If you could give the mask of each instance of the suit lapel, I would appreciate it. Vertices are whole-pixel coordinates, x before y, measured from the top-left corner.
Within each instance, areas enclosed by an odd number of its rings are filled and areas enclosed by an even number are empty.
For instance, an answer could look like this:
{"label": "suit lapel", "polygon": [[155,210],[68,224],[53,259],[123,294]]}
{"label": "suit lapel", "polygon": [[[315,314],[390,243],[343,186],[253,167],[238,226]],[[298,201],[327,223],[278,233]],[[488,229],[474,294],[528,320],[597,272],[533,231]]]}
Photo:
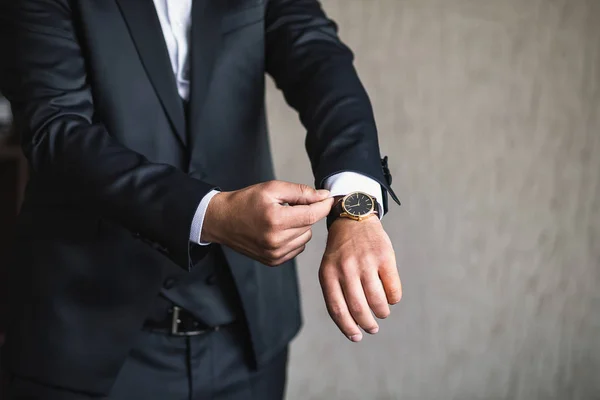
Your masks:
{"label": "suit lapel", "polygon": [[185,130],[185,117],[182,102],[177,90],[177,86],[173,72],[172,67],[159,20],[152,0],[117,0],[122,14],[126,22],[137,49],[142,62],[151,82],[172,125],[183,146],[187,145]]}

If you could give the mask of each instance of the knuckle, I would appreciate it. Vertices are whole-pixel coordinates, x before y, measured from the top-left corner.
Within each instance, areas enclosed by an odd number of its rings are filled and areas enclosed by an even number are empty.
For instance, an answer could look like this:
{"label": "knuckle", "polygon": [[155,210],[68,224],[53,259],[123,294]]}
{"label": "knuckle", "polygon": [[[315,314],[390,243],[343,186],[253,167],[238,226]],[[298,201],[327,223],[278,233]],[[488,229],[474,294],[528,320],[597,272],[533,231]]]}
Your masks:
{"label": "knuckle", "polygon": [[387,301],[378,296],[377,298],[371,301],[371,306],[373,310],[383,311],[384,310],[387,308]]}
{"label": "knuckle", "polygon": [[387,299],[380,297],[378,297],[378,298],[371,302],[370,304],[371,310],[372,308],[374,314],[379,318],[386,318],[389,316],[390,312],[389,305],[388,307]]}
{"label": "knuckle", "polygon": [[266,252],[266,256],[268,260],[272,263],[279,259],[280,257],[279,251],[275,249],[271,249]]}
{"label": "knuckle", "polygon": [[352,277],[356,276],[357,272],[357,263],[355,259],[351,258],[343,258],[340,263],[341,267],[340,266],[342,273],[345,277]]}
{"label": "knuckle", "polygon": [[274,256],[275,260],[279,261],[280,263],[284,262],[285,259],[287,255],[285,251],[281,249],[279,249],[274,252]]}
{"label": "knuckle", "polygon": [[354,315],[360,315],[364,314],[364,308],[360,302],[356,301],[350,301],[348,305],[350,312]]}
{"label": "knuckle", "polygon": [[266,249],[270,252],[275,251],[278,247],[278,240],[277,235],[273,234],[269,234],[264,237],[263,244],[264,248]]}
{"label": "knuckle", "polygon": [[381,263],[395,268],[396,264],[395,256],[393,254],[385,252],[383,252],[381,258]]}
{"label": "knuckle", "polygon": [[272,244],[272,249],[277,250],[281,248],[285,243],[285,241],[281,233],[274,233],[273,235],[272,233],[271,246]]}
{"label": "knuckle", "polygon": [[297,184],[298,190],[303,196],[308,195],[310,191],[312,189],[308,186],[304,184]]}
{"label": "knuckle", "polygon": [[355,260],[356,264],[363,267],[370,268],[378,268],[381,264],[379,257],[380,256],[374,255],[363,255],[362,257]]}
{"label": "knuckle", "polygon": [[306,217],[305,215],[307,225],[312,225],[316,223],[317,222],[317,218],[312,208],[308,208],[306,212]]}
{"label": "knuckle", "polygon": [[276,180],[272,180],[264,183],[263,182],[263,187],[266,191],[271,192],[276,190],[278,185],[278,183]]}
{"label": "knuckle", "polygon": [[277,228],[278,224],[278,219],[275,213],[267,213],[264,218],[264,222],[268,230],[274,230]]}
{"label": "knuckle", "polygon": [[325,284],[330,278],[330,274],[327,268],[320,267],[318,274],[319,281],[321,285]]}
{"label": "knuckle", "polygon": [[308,230],[306,238],[306,242],[308,242],[312,239],[313,235],[312,230],[313,229]]}
{"label": "knuckle", "polygon": [[369,299],[373,302],[380,302],[382,298],[383,293],[382,289],[381,282],[373,277],[366,277],[365,279],[361,279],[362,284],[367,294]]}
{"label": "knuckle", "polygon": [[335,258],[327,254],[324,254],[320,265],[319,272],[321,274],[325,277],[329,279],[334,279],[341,278],[342,274],[340,268],[338,267],[339,263]]}
{"label": "knuckle", "polygon": [[268,189],[268,187],[261,187],[260,190],[253,192],[250,198],[249,202],[250,202],[256,206],[254,207],[261,207],[264,205],[269,203],[270,192],[271,193],[275,192],[272,190]]}
{"label": "knuckle", "polygon": [[331,304],[329,308],[329,313],[333,320],[338,320],[344,317],[344,311],[343,306],[342,308],[340,304]]}
{"label": "knuckle", "polygon": [[299,248],[306,247],[307,243],[312,239],[312,235],[310,234],[306,235],[301,238],[301,243],[298,244],[298,246]]}
{"label": "knuckle", "polygon": [[377,253],[373,256],[375,262],[376,261],[379,265],[383,265],[388,263],[390,259],[389,254],[386,254],[388,253],[382,251]]}
{"label": "knuckle", "polygon": [[275,267],[279,266],[283,263],[283,259],[277,251],[270,251],[266,256],[267,261],[267,265],[271,267]]}

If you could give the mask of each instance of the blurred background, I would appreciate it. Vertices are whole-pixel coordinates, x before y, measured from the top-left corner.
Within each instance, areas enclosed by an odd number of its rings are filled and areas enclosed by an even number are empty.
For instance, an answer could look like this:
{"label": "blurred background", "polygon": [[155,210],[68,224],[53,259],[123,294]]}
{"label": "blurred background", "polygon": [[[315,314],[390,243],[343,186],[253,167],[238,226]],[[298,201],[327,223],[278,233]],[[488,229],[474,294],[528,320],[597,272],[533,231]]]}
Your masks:
{"label": "blurred background", "polygon": [[[372,400],[513,399],[600,399],[600,0],[323,0],[324,7],[339,24],[341,35],[356,53],[358,69],[374,103],[383,153],[389,155],[394,187],[404,206],[392,208],[384,222],[395,246],[405,296],[375,337],[366,337],[361,344],[351,344],[337,330],[327,315],[316,275],[325,243],[325,228],[321,225],[299,262],[306,324],[293,346],[288,394],[290,400],[327,399]],[[271,85],[268,110],[279,178],[313,184],[303,145],[303,131],[295,116]]]}
{"label": "blurred background", "polygon": [[[381,325],[381,333],[358,344],[349,343],[337,330],[326,313],[316,275],[327,235],[321,224],[306,252],[299,259],[306,326],[292,347],[288,400],[335,399],[357,400],[600,399],[600,115],[600,0],[323,0],[324,7],[339,24],[342,38],[355,50],[358,68],[373,101],[379,125],[382,153],[389,155],[395,189],[404,205],[392,208],[384,222],[395,246],[404,287],[404,299]],[[304,134],[295,114],[285,104],[281,96],[269,82],[268,108],[278,178],[311,184],[313,180],[303,146]],[[24,169],[17,151],[0,135],[0,240],[5,243],[19,199]],[[10,118],[0,99],[0,123]]]}

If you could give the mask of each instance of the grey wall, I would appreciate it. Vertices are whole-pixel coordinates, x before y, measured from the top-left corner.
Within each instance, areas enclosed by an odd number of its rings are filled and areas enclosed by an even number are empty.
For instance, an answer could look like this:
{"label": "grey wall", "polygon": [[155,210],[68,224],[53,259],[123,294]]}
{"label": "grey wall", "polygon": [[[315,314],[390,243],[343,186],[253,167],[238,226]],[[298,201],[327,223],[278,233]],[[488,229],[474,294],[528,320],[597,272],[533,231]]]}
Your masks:
{"label": "grey wall", "polygon": [[[404,298],[376,336],[357,344],[349,343],[336,329],[325,311],[316,274],[324,247],[325,229],[320,225],[308,250],[299,258],[306,326],[293,346],[288,400],[301,399],[600,399],[600,0],[324,0],[325,9],[340,23],[342,36],[357,52],[357,65],[374,101],[384,153],[390,155],[395,187],[404,204],[387,215],[384,223],[395,245],[404,286]],[[312,184],[312,178],[303,148],[303,129],[271,85],[268,105],[279,178]]]}

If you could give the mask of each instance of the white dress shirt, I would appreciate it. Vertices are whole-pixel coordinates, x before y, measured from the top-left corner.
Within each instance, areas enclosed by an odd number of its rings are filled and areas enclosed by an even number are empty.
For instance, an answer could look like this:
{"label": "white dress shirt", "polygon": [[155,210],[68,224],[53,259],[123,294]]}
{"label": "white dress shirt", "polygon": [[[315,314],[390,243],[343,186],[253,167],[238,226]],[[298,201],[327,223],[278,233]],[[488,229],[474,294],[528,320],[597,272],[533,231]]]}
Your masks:
{"label": "white dress shirt", "polygon": [[[188,54],[191,30],[191,18],[192,0],[154,0],[155,6],[168,50],[174,75],[176,79],[179,95],[185,100],[189,100],[190,84],[189,58]],[[342,172],[329,177],[324,183],[324,187],[330,191],[332,196],[343,195],[357,191],[365,192],[376,198],[381,208],[383,196],[380,184],[376,181],[363,175],[352,172]],[[200,240],[205,214],[210,201],[219,191],[212,191],[201,200],[192,222],[190,237],[190,241],[203,245],[208,245]],[[380,217],[383,214],[380,208]]]}

